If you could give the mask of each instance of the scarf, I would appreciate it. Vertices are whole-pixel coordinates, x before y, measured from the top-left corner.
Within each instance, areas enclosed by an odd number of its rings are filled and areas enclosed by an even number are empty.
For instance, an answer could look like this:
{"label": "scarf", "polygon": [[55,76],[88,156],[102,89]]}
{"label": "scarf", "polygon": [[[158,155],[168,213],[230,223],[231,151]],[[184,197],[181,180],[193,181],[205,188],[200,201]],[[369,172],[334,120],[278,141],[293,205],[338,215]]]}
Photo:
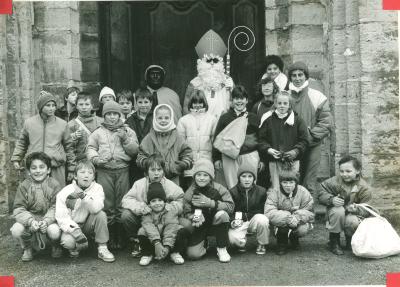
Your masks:
{"label": "scarf", "polygon": [[306,88],[309,84],[308,80],[307,79],[301,87],[299,87],[293,86],[295,85],[291,82],[290,81],[289,88],[289,89],[295,91],[297,93],[301,92],[304,88]]}
{"label": "scarf", "polygon": [[[275,112],[278,117],[278,118],[282,119],[288,115],[288,113],[282,114],[280,114],[276,109],[275,111],[269,111],[263,114],[263,115],[261,118],[259,127],[260,129],[264,122],[264,121],[268,119],[271,115],[272,117],[273,112]],[[286,119],[285,124],[292,126],[294,125],[294,113],[295,112],[291,111],[289,117]]]}
{"label": "scarf", "polygon": [[124,124],[122,120],[120,118],[116,124],[114,124],[103,122],[102,124],[105,128],[113,132],[120,128],[124,126]]}
{"label": "scarf", "polygon": [[[153,129],[157,132],[161,133],[165,133],[170,131],[176,128],[176,126],[174,122],[174,114],[172,108],[167,104],[160,104],[155,107],[153,114]],[[157,115],[157,112],[160,107],[166,107],[169,109],[171,117],[170,116],[170,121],[167,126],[162,126],[158,123],[156,119]]]}
{"label": "scarf", "polygon": [[281,119],[285,118],[288,114],[288,112],[281,114],[283,113],[280,113],[276,108],[275,113],[278,117],[280,119]]}

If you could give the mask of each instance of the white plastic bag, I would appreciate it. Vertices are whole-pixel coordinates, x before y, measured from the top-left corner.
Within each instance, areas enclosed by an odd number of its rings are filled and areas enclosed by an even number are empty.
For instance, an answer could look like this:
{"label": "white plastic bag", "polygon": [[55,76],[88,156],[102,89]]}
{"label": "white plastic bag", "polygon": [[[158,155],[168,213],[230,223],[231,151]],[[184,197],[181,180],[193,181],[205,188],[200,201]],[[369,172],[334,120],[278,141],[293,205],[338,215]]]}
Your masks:
{"label": "white plastic bag", "polygon": [[356,256],[368,258],[373,258],[377,259],[399,254],[400,252],[400,238],[389,222],[384,218],[382,217],[369,206],[365,204],[357,204],[375,217],[365,218],[359,225],[352,238],[351,244],[353,252]]}

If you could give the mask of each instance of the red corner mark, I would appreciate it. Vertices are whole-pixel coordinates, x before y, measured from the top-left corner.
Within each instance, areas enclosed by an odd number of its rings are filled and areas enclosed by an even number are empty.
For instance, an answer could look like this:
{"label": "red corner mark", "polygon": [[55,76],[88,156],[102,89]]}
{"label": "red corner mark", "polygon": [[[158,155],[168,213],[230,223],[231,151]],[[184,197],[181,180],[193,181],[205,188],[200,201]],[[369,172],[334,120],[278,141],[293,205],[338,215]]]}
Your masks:
{"label": "red corner mark", "polygon": [[387,273],[386,276],[386,286],[389,287],[399,287],[400,285],[400,273]]}
{"label": "red corner mark", "polygon": [[[16,286],[14,284],[14,276],[0,276],[0,287],[12,287]],[[0,1],[4,1],[2,0],[0,0]]]}
{"label": "red corner mark", "polygon": [[383,0],[383,9],[386,10],[400,10],[400,1],[398,0]]}
{"label": "red corner mark", "polygon": [[[12,0],[0,0],[0,14],[12,14]],[[3,286],[0,285],[0,286],[1,287]],[[1,283],[1,280],[0,282]]]}

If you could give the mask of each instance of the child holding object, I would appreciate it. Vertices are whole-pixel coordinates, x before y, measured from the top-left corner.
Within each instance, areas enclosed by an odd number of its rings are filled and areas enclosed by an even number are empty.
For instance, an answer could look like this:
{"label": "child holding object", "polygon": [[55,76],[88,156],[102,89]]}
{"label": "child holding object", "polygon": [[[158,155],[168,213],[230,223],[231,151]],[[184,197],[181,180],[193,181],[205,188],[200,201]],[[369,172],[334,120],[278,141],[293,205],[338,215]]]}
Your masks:
{"label": "child holding object", "polygon": [[52,246],[51,257],[58,258],[62,256],[62,250],[59,244],[61,233],[60,229],[56,222],[55,215],[56,194],[61,190],[60,184],[53,178],[49,176],[51,169],[51,160],[44,152],[34,152],[27,156],[26,165],[29,172],[29,178],[25,179],[18,187],[14,202],[13,216],[17,222],[12,226],[10,230],[13,237],[19,240],[24,251],[21,260],[25,262],[33,260],[33,249],[39,250],[44,249],[47,242],[51,242]]}
{"label": "child holding object", "polygon": [[369,213],[360,207],[356,206],[360,203],[369,203],[372,197],[370,188],[366,182],[362,179],[361,174],[362,166],[360,161],[356,158],[347,154],[339,160],[339,173],[338,175],[326,180],[321,184],[322,188],[319,194],[319,202],[327,207],[327,219],[326,226],[329,232],[329,250],[336,255],[342,255],[343,251],[340,245],[340,233],[344,232],[346,240],[346,248],[351,250],[351,239],[359,224],[364,218],[369,217]]}

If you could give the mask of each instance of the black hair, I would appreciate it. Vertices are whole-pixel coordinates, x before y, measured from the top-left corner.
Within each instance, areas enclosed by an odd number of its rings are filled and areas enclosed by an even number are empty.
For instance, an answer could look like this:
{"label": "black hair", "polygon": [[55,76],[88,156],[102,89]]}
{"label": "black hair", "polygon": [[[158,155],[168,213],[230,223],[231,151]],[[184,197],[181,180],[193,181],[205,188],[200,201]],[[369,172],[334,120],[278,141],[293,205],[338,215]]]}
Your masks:
{"label": "black hair", "polygon": [[79,93],[80,91],[80,89],[76,87],[70,87],[69,89],[68,87],[66,93],[65,93],[63,98],[65,103],[66,102],[67,102],[68,95],[72,93],[73,92]]}
{"label": "black hair", "polygon": [[248,99],[249,97],[247,92],[243,85],[238,85],[234,87],[231,94],[232,94],[232,99],[235,98],[244,98]]}
{"label": "black hair", "polygon": [[279,173],[279,180],[280,182],[285,181],[295,181],[297,184],[299,181],[299,173],[295,171],[289,170],[281,170]]}
{"label": "black hair", "polygon": [[154,153],[147,158],[144,163],[144,171],[146,175],[148,175],[148,171],[150,167],[155,166],[160,166],[165,172],[165,162],[163,157],[158,153]]}
{"label": "black hair", "polygon": [[138,88],[135,93],[135,98],[136,102],[140,99],[147,99],[151,102],[153,102],[153,96],[150,91],[146,88]]}
{"label": "black hair", "polygon": [[350,155],[345,155],[339,160],[338,165],[339,166],[343,164],[348,162],[352,162],[353,165],[356,170],[361,171],[362,167],[361,161],[358,159]]}
{"label": "black hair", "polygon": [[275,55],[269,55],[265,57],[265,62],[264,66],[263,73],[265,73],[269,65],[273,64],[277,65],[281,72],[283,72],[284,64],[283,60],[279,56]]}
{"label": "black hair", "polygon": [[203,103],[203,105],[206,111],[208,111],[208,103],[205,95],[203,91],[201,90],[196,89],[192,91],[188,105],[188,110],[190,110],[191,109],[193,104],[196,103]]}
{"label": "black hair", "polygon": [[272,96],[274,100],[277,94],[280,90],[278,86],[274,80],[271,79],[273,78],[267,77],[263,78],[261,78],[261,80],[257,83],[256,90],[256,101],[262,100],[264,97],[263,93],[262,92],[262,85],[264,85],[272,82],[273,86]]}
{"label": "black hair", "polygon": [[117,101],[119,104],[120,99],[127,99],[125,100],[130,101],[133,105],[134,103],[134,99],[131,91],[126,89],[123,89],[121,92],[117,93]]}
{"label": "black hair", "polygon": [[44,162],[47,167],[47,168],[51,169],[51,160],[49,156],[46,153],[42,152],[33,152],[26,157],[26,166],[28,170],[29,170],[34,160],[39,160],[43,162]]}
{"label": "black hair", "polygon": [[89,99],[91,102],[92,104],[92,98],[90,94],[86,92],[82,91],[83,92],[79,92],[77,96],[76,102],[77,104],[78,100],[85,100]]}
{"label": "black hair", "polygon": [[85,159],[80,161],[79,161],[76,166],[74,173],[76,176],[77,174],[77,173],[80,169],[85,168],[91,169],[93,172],[94,174],[95,172],[95,167],[91,161]]}

